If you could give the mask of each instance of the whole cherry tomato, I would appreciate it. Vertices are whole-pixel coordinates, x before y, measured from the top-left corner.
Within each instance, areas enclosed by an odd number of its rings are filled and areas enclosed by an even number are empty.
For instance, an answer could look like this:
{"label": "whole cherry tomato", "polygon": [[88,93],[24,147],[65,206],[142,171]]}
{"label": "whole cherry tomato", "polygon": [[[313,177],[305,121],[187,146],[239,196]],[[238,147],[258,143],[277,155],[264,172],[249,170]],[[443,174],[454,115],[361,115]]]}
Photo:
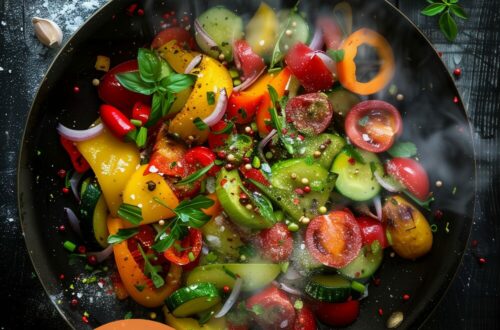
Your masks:
{"label": "whole cherry tomato", "polygon": [[255,312],[254,319],[263,329],[286,329],[290,330],[294,327],[296,315],[295,314],[295,309],[286,293],[273,286],[269,286],[268,288],[250,297],[246,303],[247,308]]}
{"label": "whole cherry tomato", "polygon": [[409,192],[422,201],[428,197],[429,193],[429,179],[426,171],[420,163],[413,159],[409,158],[394,158],[386,162],[385,168],[388,174],[395,178],[403,184]]}
{"label": "whole cherry tomato", "polygon": [[338,303],[316,302],[313,307],[316,317],[323,323],[330,326],[337,327],[343,327],[348,325],[354,322],[357,318],[359,314],[359,300],[351,300],[343,303]]}
{"label": "whole cherry tomato", "polygon": [[291,233],[288,228],[284,223],[277,223],[271,228],[262,230],[259,234],[259,242],[261,249],[262,256],[266,259],[270,260],[274,263],[288,260],[292,252],[293,248],[293,239]]}
{"label": "whole cherry tomato", "polygon": [[362,238],[362,244],[363,246],[372,244],[374,241],[378,241],[383,249],[389,246],[389,244],[386,235],[385,229],[381,222],[377,220],[367,216],[362,216],[357,218],[355,218],[361,230]]}

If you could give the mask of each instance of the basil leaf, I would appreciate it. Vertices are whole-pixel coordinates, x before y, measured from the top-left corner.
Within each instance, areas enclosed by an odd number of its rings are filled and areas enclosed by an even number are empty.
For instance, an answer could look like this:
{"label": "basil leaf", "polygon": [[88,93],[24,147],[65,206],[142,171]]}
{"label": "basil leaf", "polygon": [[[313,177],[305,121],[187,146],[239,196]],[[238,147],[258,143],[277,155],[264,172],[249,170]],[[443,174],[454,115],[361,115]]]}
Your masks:
{"label": "basil leaf", "polygon": [[454,41],[457,35],[458,31],[457,25],[455,21],[449,12],[444,12],[446,13],[443,13],[439,20],[439,25],[441,30],[445,36],[449,41]]}
{"label": "basil leaf", "polygon": [[168,64],[169,63],[161,58],[160,59],[160,68],[159,72],[158,79],[157,81],[161,81],[174,72],[170,65]]}
{"label": "basil leaf", "polygon": [[213,161],[211,164],[195,172],[183,179],[176,183],[178,185],[193,183],[199,179],[209,171],[215,164]]}
{"label": "basil leaf", "polygon": [[187,74],[180,74],[174,73],[163,79],[160,83],[162,87],[163,87],[168,91],[172,93],[177,93],[193,85],[196,80],[196,76]]}
{"label": "basil leaf", "polygon": [[393,157],[402,157],[409,158],[415,156],[417,153],[417,148],[415,144],[411,142],[396,142],[387,152]]}
{"label": "basil leaf", "polygon": [[158,56],[154,51],[143,48],[139,48],[137,58],[139,69],[140,75],[143,81],[150,83],[158,82],[161,70],[161,61]]}
{"label": "basil leaf", "polygon": [[190,200],[183,200],[175,209],[176,212],[181,212],[184,210],[189,208],[204,209],[208,208],[214,205],[214,201],[211,199],[203,195],[199,195],[194,198]]}
{"label": "basil leaf", "polygon": [[139,233],[139,229],[135,228],[130,228],[128,229],[119,229],[117,233],[113,235],[110,235],[107,240],[108,244],[117,244],[122,242],[134,236]]}
{"label": "basil leaf", "polygon": [[125,203],[122,203],[119,207],[118,212],[117,210],[118,215],[121,219],[125,220],[135,225],[138,225],[143,220],[142,215],[142,209],[137,206]]}
{"label": "basil leaf", "polygon": [[202,120],[198,117],[196,117],[193,121],[194,125],[200,130],[202,131],[208,129],[208,125]]}
{"label": "basil leaf", "polygon": [[426,16],[434,16],[439,14],[442,12],[446,9],[446,5],[443,3],[433,3],[428,6],[424,8],[420,13]]}
{"label": "basil leaf", "polygon": [[166,116],[169,112],[171,107],[175,100],[175,96],[171,93],[167,93],[164,97],[163,99],[161,111],[162,115],[162,117]]}
{"label": "basil leaf", "polygon": [[450,8],[451,12],[456,16],[462,19],[466,20],[470,17],[468,15],[462,7],[458,5],[454,4],[450,6]]}
{"label": "basil leaf", "polygon": [[139,71],[131,71],[133,72],[120,73],[115,75],[116,78],[121,85],[128,90],[141,94],[147,95],[151,95],[156,91],[156,87],[153,83],[149,83],[142,80]]}

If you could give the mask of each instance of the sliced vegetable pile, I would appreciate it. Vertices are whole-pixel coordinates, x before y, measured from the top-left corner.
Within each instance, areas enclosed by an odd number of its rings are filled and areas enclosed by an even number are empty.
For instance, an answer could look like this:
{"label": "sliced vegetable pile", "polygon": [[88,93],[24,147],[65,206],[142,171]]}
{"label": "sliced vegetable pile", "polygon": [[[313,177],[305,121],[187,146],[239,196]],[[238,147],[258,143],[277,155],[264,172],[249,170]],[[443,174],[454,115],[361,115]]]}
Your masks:
{"label": "sliced vegetable pile", "polygon": [[[431,201],[426,171],[413,157],[417,150],[412,143],[398,141],[404,126],[399,109],[385,100],[375,100],[373,95],[388,87],[395,72],[395,59],[390,45],[378,32],[365,28],[353,30],[349,4],[343,3],[311,25],[297,7],[277,12],[263,2],[248,22],[225,7],[212,7],[193,20],[194,33],[180,27],[170,27],[159,33],[148,48],[139,48],[137,59],[118,64],[104,75],[97,90],[103,103],[99,109],[100,117],[89,130],[79,131],[58,125],[61,142],[73,162],[74,171],[69,184],[80,205],[77,211],[66,209],[73,229],[79,232],[86,250],[105,249],[97,253],[87,253],[89,264],[101,263],[113,253],[116,266],[115,289],[118,300],[129,297],[146,308],[163,308],[166,323],[178,329],[291,329],[316,329],[317,323],[341,327],[356,321],[361,299],[367,296],[368,283],[382,263],[385,249],[391,247],[400,257],[413,260],[430,252],[433,238],[429,223],[414,202],[425,207]],[[368,80],[359,78],[372,70],[358,64],[357,53],[361,44],[375,48],[381,64]],[[66,241],[65,248],[75,250],[77,244]]]}

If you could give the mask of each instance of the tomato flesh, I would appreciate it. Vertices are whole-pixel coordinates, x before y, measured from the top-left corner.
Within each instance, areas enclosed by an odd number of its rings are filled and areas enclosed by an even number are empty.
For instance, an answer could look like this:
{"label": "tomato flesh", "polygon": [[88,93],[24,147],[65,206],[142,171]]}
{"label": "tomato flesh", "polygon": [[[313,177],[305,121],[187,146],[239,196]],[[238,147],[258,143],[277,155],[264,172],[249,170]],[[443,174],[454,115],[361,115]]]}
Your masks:
{"label": "tomato flesh", "polygon": [[215,150],[217,149],[225,146],[225,142],[229,136],[229,134],[227,133],[222,133],[216,134],[213,132],[219,132],[223,130],[229,125],[226,121],[222,120],[221,120],[211,127],[211,131],[208,135],[208,144],[211,150]]}
{"label": "tomato flesh", "polygon": [[285,111],[287,116],[287,120],[295,126],[301,133],[309,135],[316,135],[323,132],[329,126],[333,116],[333,108],[325,94],[321,93],[310,93],[291,98],[287,104]]}
{"label": "tomato flesh", "polygon": [[407,189],[411,193],[420,200],[425,200],[429,194],[429,180],[427,172],[420,163],[413,159],[409,158],[394,158],[386,162],[385,168],[387,173],[402,183]]}
{"label": "tomato flesh", "polygon": [[394,106],[384,101],[374,100],[370,100],[359,103],[352,108],[347,115],[345,121],[345,131],[352,143],[364,150],[377,153],[388,150],[393,144],[395,140],[402,132],[402,119],[398,110]]}
{"label": "tomato flesh", "polygon": [[301,309],[297,311],[297,314],[293,330],[316,330],[317,328],[316,321],[314,315],[312,311],[305,303]]}
{"label": "tomato flesh", "polygon": [[266,259],[270,260],[273,262],[279,262],[288,260],[292,252],[293,248],[293,239],[291,233],[288,228],[284,223],[277,223],[271,228],[262,230],[259,234],[259,238],[260,246],[262,250],[262,256]]}
{"label": "tomato flesh", "polygon": [[233,92],[230,97],[228,101],[227,112],[227,117],[231,120],[238,124],[247,124],[251,122],[254,118],[255,114],[257,110],[261,104],[263,99],[263,95],[261,95],[243,92]]}
{"label": "tomato flesh", "polygon": [[315,259],[327,266],[337,268],[342,268],[357,257],[362,246],[362,239],[360,227],[352,215],[343,211],[333,211],[328,214],[316,217],[309,224],[306,231],[306,245],[309,251]]}
{"label": "tomato flesh", "polygon": [[295,310],[288,296],[284,292],[273,286],[269,286],[268,288],[250,297],[246,303],[247,308],[251,310],[257,310],[260,312],[255,314],[254,319],[258,324],[258,325],[264,329],[293,329],[296,315],[295,314]]}
{"label": "tomato flesh", "polygon": [[314,311],[317,318],[323,323],[327,325],[337,327],[341,327],[346,326],[354,322],[357,318],[359,314],[359,300],[351,300],[346,302],[340,303],[335,303],[319,302],[315,303],[314,307]]}
{"label": "tomato flesh", "polygon": [[195,261],[198,257],[201,251],[202,247],[202,232],[195,228],[190,228],[188,235],[180,243],[180,250],[176,245],[172,246],[164,252],[164,257],[171,262],[178,265],[183,266]]}
{"label": "tomato flesh", "polygon": [[170,27],[158,33],[153,40],[151,46],[153,49],[157,49],[172,40],[176,40],[177,44],[182,48],[195,49],[196,47],[196,43],[194,39],[191,34],[185,29],[181,27]]}
{"label": "tomato flesh", "polygon": [[243,77],[248,78],[252,77],[261,72],[265,67],[264,59],[254,52],[248,43],[244,40],[236,40],[233,45],[233,51],[235,62],[238,68],[243,71]]}
{"label": "tomato flesh", "polygon": [[381,222],[372,218],[365,216],[360,217],[356,218],[358,224],[361,230],[362,238],[362,246],[371,245],[374,241],[378,241],[381,247],[385,248],[389,246],[386,235],[385,230]]}

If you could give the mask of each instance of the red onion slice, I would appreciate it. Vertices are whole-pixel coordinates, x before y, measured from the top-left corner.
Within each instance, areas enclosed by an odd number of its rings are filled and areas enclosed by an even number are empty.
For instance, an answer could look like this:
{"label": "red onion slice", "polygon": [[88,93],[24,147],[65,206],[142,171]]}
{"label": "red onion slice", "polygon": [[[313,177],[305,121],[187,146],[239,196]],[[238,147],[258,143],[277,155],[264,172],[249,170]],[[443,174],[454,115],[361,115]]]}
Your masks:
{"label": "red onion slice", "polygon": [[219,93],[219,97],[216,106],[214,110],[209,116],[204,119],[203,120],[204,123],[210,127],[214,125],[220,121],[223,117],[226,111],[227,106],[228,102],[228,97],[227,92],[225,88],[221,88]]}
{"label": "red onion slice", "polygon": [[241,84],[235,87],[234,86],[234,91],[238,92],[246,89],[252,85],[266,70],[266,67],[264,67],[261,71],[255,74],[248,78]]}
{"label": "red onion slice", "polygon": [[202,60],[202,55],[200,54],[196,56],[195,56],[191,62],[187,65],[184,71],[185,74],[189,74],[192,70],[198,66]]}
{"label": "red onion slice", "polygon": [[200,36],[204,42],[205,42],[208,47],[206,48],[218,48],[218,46],[216,42],[212,39],[204,29],[197,19],[195,19],[194,24],[195,32],[200,35]]}
{"label": "red onion slice", "polygon": [[376,171],[374,171],[374,176],[379,184],[385,189],[390,192],[398,192],[402,191],[406,188],[395,179],[389,176],[382,176]]}
{"label": "red onion slice", "polygon": [[309,45],[309,48],[316,51],[322,49],[324,45],[323,33],[322,29],[318,26],[316,26],[315,32],[311,41]]}
{"label": "red onion slice", "polygon": [[103,250],[98,252],[90,252],[86,254],[89,256],[95,256],[98,263],[100,263],[109,258],[113,252],[113,246],[111,245],[110,245]]}
{"label": "red onion slice", "polygon": [[362,203],[354,206],[354,209],[358,212],[364,215],[371,217],[375,219],[378,219],[378,216],[374,214],[366,203]]}
{"label": "red onion slice", "polygon": [[273,129],[268,135],[261,140],[258,146],[258,152],[263,161],[267,161],[266,160],[264,153],[264,149],[266,146],[277,133],[277,129]]}
{"label": "red onion slice", "polygon": [[77,201],[80,201],[80,198],[78,190],[78,186],[80,181],[83,176],[83,173],[78,173],[80,172],[75,171],[69,180],[72,192]]}
{"label": "red onion slice", "polygon": [[72,229],[78,236],[82,237],[81,229],[80,225],[80,221],[72,209],[65,207],[64,210],[66,214],[70,225]]}
{"label": "red onion slice", "polygon": [[273,285],[282,290],[288,293],[299,297],[303,295],[303,293],[302,292],[283,283],[275,281],[272,281]]}
{"label": "red onion slice", "polygon": [[373,198],[373,201],[376,212],[376,216],[379,221],[382,221],[382,206],[381,199],[380,195],[377,195],[377,196]]}
{"label": "red onion slice", "polygon": [[333,74],[335,75],[337,70],[336,68],[336,64],[334,60],[324,52],[322,51],[314,51],[311,56],[317,55],[323,62],[329,70]]}
{"label": "red onion slice", "polygon": [[77,130],[71,129],[59,123],[57,127],[57,130],[60,135],[67,139],[75,142],[79,142],[88,140],[102,133],[104,127],[102,123],[100,123],[88,129],[84,130]]}
{"label": "red onion slice", "polygon": [[233,53],[233,58],[235,65],[238,70],[241,70],[242,66],[240,58],[240,56],[238,56],[238,50],[236,46],[236,42],[234,42],[233,45],[232,49]]}
{"label": "red onion slice", "polygon": [[231,293],[219,312],[213,317],[218,318],[220,318],[226,315],[231,309],[235,304],[240,294],[242,287],[242,282],[243,282],[242,278],[238,277],[235,282]]}

